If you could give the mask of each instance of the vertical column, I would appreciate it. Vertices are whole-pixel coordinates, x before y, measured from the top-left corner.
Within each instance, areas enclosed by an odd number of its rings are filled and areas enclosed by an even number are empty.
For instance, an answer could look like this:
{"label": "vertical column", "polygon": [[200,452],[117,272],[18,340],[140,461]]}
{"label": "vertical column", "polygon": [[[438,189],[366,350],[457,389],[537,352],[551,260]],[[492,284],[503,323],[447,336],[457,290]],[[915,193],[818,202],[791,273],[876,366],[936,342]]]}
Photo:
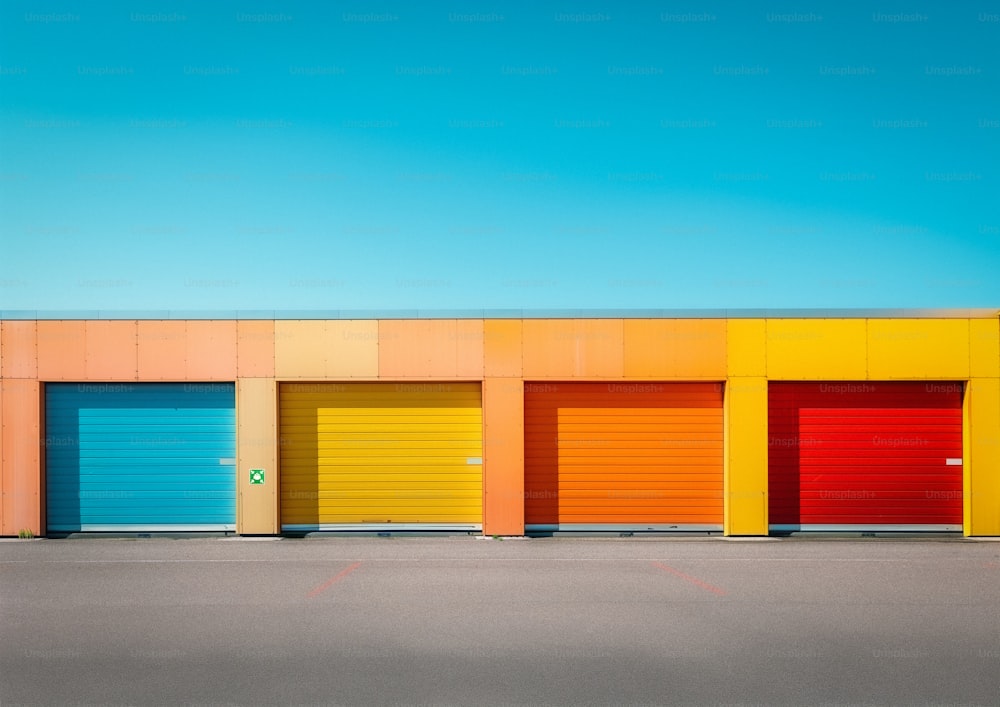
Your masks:
{"label": "vertical column", "polygon": [[0,446],[2,457],[0,461],[0,491],[2,495],[2,525],[0,535],[17,535],[20,530],[29,530],[38,536],[43,533],[43,499],[41,465],[41,455],[40,386],[37,380],[23,379],[6,379],[0,382],[2,389],[0,418],[2,425],[0,432]]}
{"label": "vertical column", "polygon": [[524,429],[523,380],[511,378],[486,378],[483,383],[484,462],[483,467],[483,534],[488,535],[524,535]]}
{"label": "vertical column", "polygon": [[768,465],[766,321],[761,319],[732,319],[727,321],[727,357],[728,377],[725,395],[725,459],[724,490],[725,498],[724,531],[725,535],[768,535]]}
{"label": "vertical column", "polygon": [[967,389],[964,410],[965,449],[963,462],[965,478],[965,492],[964,535],[969,536],[1000,536],[1000,381],[996,378],[971,378]]}
{"label": "vertical column", "polygon": [[263,534],[275,534],[279,533],[278,502],[279,481],[277,463],[277,407],[276,384],[274,378],[239,378],[237,382],[237,473],[238,507],[237,532],[244,535]]}

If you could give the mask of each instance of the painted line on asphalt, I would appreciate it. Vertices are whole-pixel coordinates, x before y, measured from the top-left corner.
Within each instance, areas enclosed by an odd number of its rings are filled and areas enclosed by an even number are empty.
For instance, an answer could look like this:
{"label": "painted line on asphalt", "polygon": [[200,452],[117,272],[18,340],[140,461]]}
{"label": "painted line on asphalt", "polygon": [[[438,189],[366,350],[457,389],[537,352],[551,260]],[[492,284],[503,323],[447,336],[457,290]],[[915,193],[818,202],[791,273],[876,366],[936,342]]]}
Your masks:
{"label": "painted line on asphalt", "polygon": [[306,596],[312,598],[320,594],[329,588],[329,587],[343,579],[360,567],[362,563],[359,561],[356,562],[329,579],[325,582],[309,591]]}
{"label": "painted line on asphalt", "polygon": [[650,564],[660,569],[673,574],[701,588],[720,596],[724,596],[728,593],[724,590],[685,573],[661,562],[654,561]]}

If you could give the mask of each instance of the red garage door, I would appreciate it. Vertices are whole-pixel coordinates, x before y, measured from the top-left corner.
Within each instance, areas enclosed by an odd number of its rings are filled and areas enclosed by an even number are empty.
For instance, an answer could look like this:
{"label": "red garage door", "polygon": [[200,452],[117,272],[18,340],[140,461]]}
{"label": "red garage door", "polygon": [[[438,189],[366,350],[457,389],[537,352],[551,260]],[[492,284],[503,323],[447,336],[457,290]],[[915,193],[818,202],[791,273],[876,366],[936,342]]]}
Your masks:
{"label": "red garage door", "polygon": [[928,530],[961,531],[963,518],[962,423],[963,383],[865,382],[771,383],[769,389],[769,519],[771,531],[806,530]]}

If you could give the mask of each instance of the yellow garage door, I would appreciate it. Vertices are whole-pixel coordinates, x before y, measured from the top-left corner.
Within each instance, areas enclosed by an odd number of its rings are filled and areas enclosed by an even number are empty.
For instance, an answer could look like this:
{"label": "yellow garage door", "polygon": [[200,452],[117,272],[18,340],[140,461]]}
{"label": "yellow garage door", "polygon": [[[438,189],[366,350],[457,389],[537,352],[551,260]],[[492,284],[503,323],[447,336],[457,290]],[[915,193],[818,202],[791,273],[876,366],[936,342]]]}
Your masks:
{"label": "yellow garage door", "polygon": [[482,397],[479,383],[285,383],[280,386],[280,470],[282,530],[289,531],[365,529],[372,530],[438,529],[443,530],[481,530],[482,518]]}

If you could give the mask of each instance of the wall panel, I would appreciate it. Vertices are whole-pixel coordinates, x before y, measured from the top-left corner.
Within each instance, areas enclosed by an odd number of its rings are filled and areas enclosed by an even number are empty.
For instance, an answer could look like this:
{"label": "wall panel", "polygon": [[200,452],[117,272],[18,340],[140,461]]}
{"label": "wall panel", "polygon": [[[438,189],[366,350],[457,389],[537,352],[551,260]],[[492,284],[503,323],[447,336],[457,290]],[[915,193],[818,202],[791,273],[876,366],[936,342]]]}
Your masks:
{"label": "wall panel", "polygon": [[977,536],[1000,536],[1000,380],[993,378],[973,378],[968,385],[966,395],[966,411],[967,445],[965,465],[966,479],[966,534]]}
{"label": "wall panel", "polygon": [[139,380],[163,380],[184,381],[186,374],[186,322],[177,320],[164,321],[156,320],[137,321],[137,363]]}
{"label": "wall panel", "polygon": [[2,321],[0,325],[0,340],[2,340],[3,356],[1,363],[0,376],[7,378],[36,378],[38,373],[37,340],[37,326],[35,321]]}
{"label": "wall panel", "polygon": [[187,321],[186,352],[186,374],[188,378],[207,381],[233,381],[237,373],[237,329],[236,322],[231,320],[217,320],[215,321]]}
{"label": "wall panel", "polygon": [[484,321],[484,375],[488,377],[520,377],[522,373],[522,320],[497,320],[489,319]]}
{"label": "wall panel", "polygon": [[69,380],[84,380],[86,376],[86,354],[85,335],[86,325],[84,321],[53,320],[37,322],[38,362],[38,375],[40,379],[52,381]]}
{"label": "wall panel", "polygon": [[726,375],[726,320],[669,320],[625,319],[624,324],[624,373],[626,377],[651,379],[656,378],[704,378],[723,379]]}
{"label": "wall panel", "polygon": [[237,322],[237,374],[239,378],[254,377],[269,378],[275,376],[275,321],[242,320]]}
{"label": "wall panel", "polygon": [[624,328],[622,319],[591,319],[569,320],[565,319],[537,320],[529,319],[523,321],[523,374],[526,379],[566,379],[576,377],[609,378],[621,378],[624,374]]}
{"label": "wall panel", "polygon": [[100,321],[92,320],[86,322],[86,380],[97,381],[133,381],[137,379],[138,364],[137,353],[137,321]]}
{"label": "wall panel", "polygon": [[767,346],[765,321],[761,319],[731,319],[726,321],[727,333],[726,345],[727,349],[727,367],[729,376],[741,376],[762,377],[766,375],[766,356]]}
{"label": "wall panel", "polygon": [[963,379],[969,377],[970,369],[969,340],[969,319],[869,319],[868,323],[869,379],[875,380],[910,379]]}
{"label": "wall panel", "polygon": [[862,380],[867,376],[867,332],[865,320],[823,319],[768,319],[766,325],[766,361],[768,378],[772,380]]}

